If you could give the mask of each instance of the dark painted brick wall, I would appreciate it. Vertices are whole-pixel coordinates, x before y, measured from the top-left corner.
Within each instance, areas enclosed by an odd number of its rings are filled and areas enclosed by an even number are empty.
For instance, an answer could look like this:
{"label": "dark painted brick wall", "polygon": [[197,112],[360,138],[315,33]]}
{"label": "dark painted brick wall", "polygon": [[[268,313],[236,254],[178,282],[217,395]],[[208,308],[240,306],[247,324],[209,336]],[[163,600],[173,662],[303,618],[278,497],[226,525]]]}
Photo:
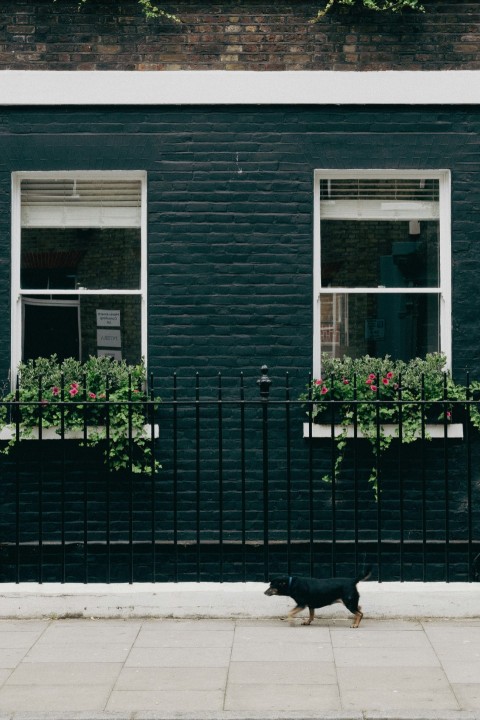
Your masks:
{"label": "dark painted brick wall", "polygon": [[[480,120],[478,108],[416,108],[254,107],[63,109],[5,109],[0,116],[0,314],[0,376],[6,379],[9,367],[10,188],[13,170],[147,170],[148,179],[149,364],[158,377],[157,388],[164,399],[171,398],[171,374],[179,372],[179,396],[193,398],[196,370],[200,372],[202,398],[214,394],[218,371],[223,371],[225,388],[238,394],[238,375],[243,369],[249,394],[258,394],[255,382],[263,361],[271,367],[272,399],[283,400],[282,375],[287,369],[291,376],[291,396],[296,398],[306,382],[312,359],[312,262],[313,172],[315,168],[448,168],[452,170],[453,304],[453,364],[458,377],[468,365],[474,377],[480,377],[480,332],[477,306],[479,269],[477,227],[480,179]],[[202,420],[202,513],[206,532],[218,522],[218,422],[208,412]],[[292,484],[297,538],[308,541],[308,474],[309,444],[300,437],[304,410],[299,408],[292,424]],[[192,532],[197,478],[193,407],[184,411],[182,429],[181,520],[187,535]],[[273,422],[270,449],[271,532],[285,533],[285,427],[281,419]],[[249,527],[256,539],[262,530],[261,417],[255,417],[249,435]],[[454,531],[465,535],[466,451],[448,443],[451,498]],[[332,461],[328,444],[316,442],[312,457],[315,471],[316,527],[330,536],[330,488],[320,481]],[[443,531],[443,451],[432,444],[428,462],[428,515],[435,533]],[[171,422],[163,422],[160,458],[164,466],[157,480],[159,516],[171,521],[173,468]],[[238,527],[239,468],[237,435],[225,428],[225,492],[232,509],[225,516],[225,530],[234,516]],[[38,473],[30,456],[22,450],[21,461],[25,464],[20,481],[26,534],[38,525]],[[419,466],[413,453],[404,455],[409,502],[409,537],[419,538],[421,499]],[[0,542],[13,539],[16,467],[4,458],[1,468],[3,517]],[[385,474],[388,490],[383,507],[385,528],[397,527],[399,503],[396,456],[392,455]],[[347,466],[337,495],[339,532],[351,537],[352,473]],[[50,509],[44,520],[58,530],[59,479],[54,459],[44,476]],[[73,519],[72,532],[82,525],[83,498],[76,488],[76,476],[89,479],[82,467],[68,467],[68,489]],[[366,464],[362,472],[367,527],[375,528],[376,507],[366,483]],[[147,492],[140,491],[137,519],[140,529],[149,510]],[[409,579],[421,577],[418,554],[410,557]],[[442,579],[444,570],[441,559],[429,567],[430,579]],[[464,579],[469,569],[464,549],[455,576]],[[129,493],[117,496],[123,528]],[[478,498],[478,462],[471,463],[474,498]],[[33,549],[25,561],[33,578],[38,559]],[[258,579],[263,559],[254,556],[250,577]],[[297,556],[298,565],[308,571],[308,547]],[[185,578],[192,578],[190,550],[185,552]],[[52,555],[50,577],[58,579],[58,557]],[[238,558],[233,557],[230,576],[238,580]],[[94,516],[97,491],[94,486],[88,492]],[[171,577],[171,558],[165,558],[165,574],[158,578]],[[328,552],[317,560],[328,573]],[[11,579],[12,555],[3,561]],[[92,564],[101,576],[101,561],[93,556]],[[124,555],[119,554],[119,572],[125,572]],[[344,568],[352,570],[352,548]],[[284,555],[275,561],[280,570],[284,565]]]}
{"label": "dark painted brick wall", "polygon": [[153,370],[159,374],[242,370],[255,374],[264,361],[276,372],[292,371],[303,385],[312,358],[312,260],[313,172],[315,168],[450,168],[452,172],[453,302],[453,363],[456,374],[469,367],[475,377],[480,376],[480,333],[476,305],[478,282],[477,224],[480,144],[480,121],[478,109],[390,109],[245,107],[241,108],[85,109],[6,109],[0,118],[0,313],[5,320],[1,328],[0,358],[1,376],[6,377],[9,362],[10,183],[12,170],[144,169],[148,172],[149,358]]}
{"label": "dark painted brick wall", "polygon": [[77,12],[78,0],[7,0],[0,10],[0,69],[117,70],[237,69],[272,70],[378,70],[391,69],[406,70],[479,69],[480,6],[477,0],[423,0],[428,12],[424,15],[406,11],[401,17],[384,15],[359,8],[343,8],[333,11],[316,24],[309,23],[318,8],[313,2],[248,0],[207,3],[201,0],[166,2],[166,7],[182,19],[182,24],[144,20],[135,0],[123,0],[117,13],[116,0],[91,0],[81,13]]}

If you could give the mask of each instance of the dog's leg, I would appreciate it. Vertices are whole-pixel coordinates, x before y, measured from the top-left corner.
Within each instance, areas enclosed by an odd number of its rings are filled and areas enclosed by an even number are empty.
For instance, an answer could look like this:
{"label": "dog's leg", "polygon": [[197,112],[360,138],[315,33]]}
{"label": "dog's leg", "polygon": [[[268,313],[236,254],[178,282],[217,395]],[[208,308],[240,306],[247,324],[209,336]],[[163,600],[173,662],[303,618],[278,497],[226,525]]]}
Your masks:
{"label": "dog's leg", "polygon": [[342,600],[343,603],[346,607],[354,616],[354,620],[352,628],[358,628],[363,616],[361,608],[358,604],[359,597],[357,593],[357,596],[352,598],[353,597],[346,598]]}
{"label": "dog's leg", "polygon": [[302,624],[303,625],[309,625],[313,622],[314,618],[315,609],[313,607],[309,607],[309,618],[303,621]]}
{"label": "dog's leg", "polygon": [[355,617],[354,622],[352,626],[350,627],[354,628],[358,628],[363,617],[363,614],[360,607],[354,612]]}
{"label": "dog's leg", "polygon": [[290,625],[294,624],[293,620],[298,613],[299,613],[303,610],[305,606],[300,606],[298,605],[292,609],[288,614],[288,620]]}

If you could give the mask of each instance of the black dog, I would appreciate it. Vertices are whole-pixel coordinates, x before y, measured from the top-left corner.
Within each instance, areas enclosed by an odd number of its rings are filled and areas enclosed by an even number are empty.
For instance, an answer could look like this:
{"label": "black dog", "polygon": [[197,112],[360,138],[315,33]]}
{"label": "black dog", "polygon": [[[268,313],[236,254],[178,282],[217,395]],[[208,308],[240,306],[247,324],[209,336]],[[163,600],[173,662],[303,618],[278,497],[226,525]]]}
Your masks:
{"label": "black dog", "polygon": [[352,627],[357,628],[361,621],[363,614],[358,604],[359,600],[359,594],[356,586],[358,582],[368,579],[372,570],[368,566],[362,574],[355,579],[347,578],[318,579],[303,577],[291,577],[285,576],[272,579],[270,586],[264,593],[269,596],[275,595],[292,597],[297,606],[289,612],[288,617],[290,623],[296,615],[308,606],[309,610],[309,619],[305,620],[303,624],[308,625],[313,621],[315,608],[323,607],[341,601],[355,617]]}

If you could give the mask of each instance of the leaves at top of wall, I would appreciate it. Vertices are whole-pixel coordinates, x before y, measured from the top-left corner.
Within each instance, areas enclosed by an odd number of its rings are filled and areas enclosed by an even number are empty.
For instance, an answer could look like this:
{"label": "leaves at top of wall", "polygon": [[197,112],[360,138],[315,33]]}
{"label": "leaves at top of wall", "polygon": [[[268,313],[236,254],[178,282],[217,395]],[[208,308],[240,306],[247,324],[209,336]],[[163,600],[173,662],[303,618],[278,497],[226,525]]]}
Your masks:
{"label": "leaves at top of wall", "polygon": [[[400,12],[405,9],[416,10],[414,11],[425,12],[425,9],[420,0],[322,0],[323,6],[318,12],[318,16],[311,21],[316,22],[321,18],[330,10],[336,6],[347,6],[362,5],[366,9],[379,12],[394,13]],[[175,22],[180,23],[181,21],[179,17],[168,12],[151,1],[153,0],[137,0],[145,17],[150,19],[163,18]],[[90,0],[78,0],[79,4],[79,9]]]}
{"label": "leaves at top of wall", "polygon": [[395,13],[400,12],[405,9],[416,10],[416,11],[425,12],[425,9],[420,0],[324,0],[325,4],[323,8],[319,10],[317,17],[314,22],[322,17],[331,9],[335,6],[347,6],[362,5],[367,9],[379,12]]}
{"label": "leaves at top of wall", "polygon": [[[167,11],[153,3],[152,0],[137,0],[139,6],[140,6],[145,17],[151,19],[163,18],[177,23],[181,22],[180,18],[173,14],[167,12]],[[78,0],[78,7],[79,9],[89,1],[87,0]]]}

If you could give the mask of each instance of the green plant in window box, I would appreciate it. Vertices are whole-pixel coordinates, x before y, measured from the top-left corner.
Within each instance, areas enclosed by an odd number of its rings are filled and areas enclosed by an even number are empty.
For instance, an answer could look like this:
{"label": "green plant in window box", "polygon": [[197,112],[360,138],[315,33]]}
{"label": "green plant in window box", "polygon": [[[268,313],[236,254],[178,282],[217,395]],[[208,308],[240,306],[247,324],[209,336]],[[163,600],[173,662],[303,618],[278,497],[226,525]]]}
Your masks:
{"label": "green plant in window box", "polygon": [[125,361],[116,361],[109,357],[91,357],[82,363],[71,357],[60,362],[55,354],[48,358],[40,358],[19,364],[17,389],[4,398],[2,425],[9,424],[13,435],[3,452],[8,453],[17,443],[17,432],[19,440],[31,439],[38,431],[53,428],[61,438],[70,431],[77,431],[82,443],[89,446],[103,444],[105,465],[112,470],[130,470],[135,473],[157,471],[162,466],[152,457],[151,436],[145,425],[153,422],[154,409],[159,400],[150,401],[147,392],[146,371],[143,363],[129,366]]}
{"label": "green plant in window box", "polygon": [[[415,358],[407,362],[395,360],[388,356],[382,358],[366,356],[355,359],[348,357],[340,359],[324,355],[322,359],[322,377],[314,379],[300,399],[308,401],[308,415],[314,423],[333,423],[341,428],[335,439],[336,446],[335,475],[340,472],[347,444],[348,428],[353,425],[361,435],[370,442],[375,461],[369,477],[376,498],[378,495],[377,460],[390,446],[393,439],[401,434],[402,443],[411,443],[424,436],[428,441],[431,437],[425,428],[426,422],[437,422],[447,426],[452,422],[453,412],[466,407],[466,401],[472,398],[480,389],[480,384],[476,381],[467,388],[454,382],[449,372],[445,369],[446,359],[442,353],[432,353],[423,358]],[[475,428],[480,429],[480,413],[477,403],[468,403],[470,420]],[[394,426],[394,433],[387,432],[386,425]],[[323,479],[328,483],[332,479],[327,474]]]}

